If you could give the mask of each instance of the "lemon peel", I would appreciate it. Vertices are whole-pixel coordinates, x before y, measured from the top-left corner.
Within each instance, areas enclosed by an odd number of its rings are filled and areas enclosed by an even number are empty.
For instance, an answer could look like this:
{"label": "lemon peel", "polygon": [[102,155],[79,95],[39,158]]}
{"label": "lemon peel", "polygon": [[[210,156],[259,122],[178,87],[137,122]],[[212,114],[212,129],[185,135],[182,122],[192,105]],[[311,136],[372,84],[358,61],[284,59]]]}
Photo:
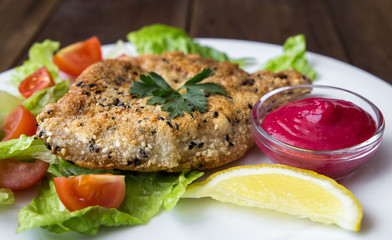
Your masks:
{"label": "lemon peel", "polygon": [[349,190],[332,179],[312,171],[297,168],[278,164],[264,164],[260,165],[240,166],[231,168],[215,173],[202,182],[198,182],[190,185],[182,198],[196,198],[209,197],[222,202],[228,202],[249,207],[256,207],[275,210],[326,224],[335,224],[344,229],[355,231],[359,231],[363,213],[362,207],[359,202]]}

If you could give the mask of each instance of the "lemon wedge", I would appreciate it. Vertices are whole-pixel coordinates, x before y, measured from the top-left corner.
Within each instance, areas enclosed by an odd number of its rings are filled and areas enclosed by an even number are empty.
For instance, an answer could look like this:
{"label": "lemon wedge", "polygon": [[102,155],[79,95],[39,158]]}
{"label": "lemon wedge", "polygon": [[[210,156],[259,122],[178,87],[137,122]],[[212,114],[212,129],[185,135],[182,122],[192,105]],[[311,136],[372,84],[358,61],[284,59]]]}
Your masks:
{"label": "lemon wedge", "polygon": [[355,231],[359,231],[363,212],[359,202],[350,191],[332,179],[312,171],[276,164],[271,165],[265,164],[261,165],[241,166],[227,169],[216,173],[208,177],[205,181],[192,184],[188,187],[183,197],[186,198],[196,198],[209,197],[222,202],[228,202],[244,206],[271,209],[309,219],[326,224],[336,224],[344,229]]}

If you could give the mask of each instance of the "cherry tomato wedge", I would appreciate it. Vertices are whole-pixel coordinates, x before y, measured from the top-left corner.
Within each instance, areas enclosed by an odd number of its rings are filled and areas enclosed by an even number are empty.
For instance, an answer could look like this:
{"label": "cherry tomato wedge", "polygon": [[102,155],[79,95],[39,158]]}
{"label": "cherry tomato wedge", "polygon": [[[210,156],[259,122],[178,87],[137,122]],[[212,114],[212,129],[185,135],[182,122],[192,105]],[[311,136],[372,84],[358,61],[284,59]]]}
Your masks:
{"label": "cherry tomato wedge", "polygon": [[10,112],[10,114],[6,117],[4,125],[5,136],[2,141],[7,141],[7,140],[19,138],[20,134],[24,134],[28,136],[32,136],[35,135],[36,131],[36,126],[37,122],[34,116],[31,112],[21,105],[20,105]]}
{"label": "cherry tomato wedge", "polygon": [[79,210],[89,206],[93,206],[97,205],[108,208],[118,208],[121,204],[125,195],[125,183],[123,175],[101,174],[92,174],[88,175],[71,176],[67,178],[65,177],[58,177],[54,178],[54,181],[57,193],[61,201],[68,210],[71,211]]}
{"label": "cherry tomato wedge", "polygon": [[55,84],[48,70],[45,66],[43,66],[33,73],[24,79],[19,86],[19,91],[23,96],[27,98],[31,96],[34,93],[39,90],[53,86]]}
{"label": "cherry tomato wedge", "polygon": [[94,36],[84,41],[75,43],[62,49],[56,53],[53,59],[54,63],[58,66],[60,70],[74,77],[78,76],[85,69],[92,64],[101,60],[102,60],[101,45],[97,37]]}
{"label": "cherry tomato wedge", "polygon": [[[12,190],[22,190],[30,187],[37,183],[45,174],[49,166],[49,164],[40,160],[36,160],[35,162],[21,162],[15,159],[4,159],[0,161],[0,188],[8,188]],[[5,136],[2,141],[18,138],[22,134],[29,136],[35,135],[36,129],[36,119],[32,113],[22,106],[18,106],[8,115],[5,121]]]}
{"label": "cherry tomato wedge", "polygon": [[13,190],[22,190],[28,188],[32,186],[41,180],[41,179],[45,174],[49,166],[49,164],[40,160],[36,160],[35,162],[21,162],[16,159],[4,159],[0,161],[0,188],[7,188]]}

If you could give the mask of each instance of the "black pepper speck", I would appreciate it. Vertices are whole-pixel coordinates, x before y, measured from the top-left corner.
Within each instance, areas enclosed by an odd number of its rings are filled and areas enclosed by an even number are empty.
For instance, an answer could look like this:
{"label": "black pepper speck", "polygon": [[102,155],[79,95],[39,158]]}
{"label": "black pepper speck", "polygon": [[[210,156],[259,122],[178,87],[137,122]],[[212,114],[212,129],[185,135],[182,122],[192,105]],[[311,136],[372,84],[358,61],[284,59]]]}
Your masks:
{"label": "black pepper speck", "polygon": [[248,86],[253,86],[255,81],[253,80],[255,79],[248,79],[244,81],[244,83],[243,81],[241,85],[243,86],[250,85]]}
{"label": "black pepper speck", "polygon": [[137,166],[141,165],[141,161],[137,158],[134,159],[135,166]]}
{"label": "black pepper speck", "polygon": [[45,145],[48,150],[51,150],[51,145],[49,143],[45,142]]}
{"label": "black pepper speck", "polygon": [[227,134],[225,137],[225,141],[229,141],[229,136]]}
{"label": "black pepper speck", "polygon": [[139,152],[142,158],[148,158],[148,156],[144,150],[143,149],[139,149]]}
{"label": "black pepper speck", "polygon": [[89,84],[85,85],[87,88],[92,88],[98,86],[97,84]]}

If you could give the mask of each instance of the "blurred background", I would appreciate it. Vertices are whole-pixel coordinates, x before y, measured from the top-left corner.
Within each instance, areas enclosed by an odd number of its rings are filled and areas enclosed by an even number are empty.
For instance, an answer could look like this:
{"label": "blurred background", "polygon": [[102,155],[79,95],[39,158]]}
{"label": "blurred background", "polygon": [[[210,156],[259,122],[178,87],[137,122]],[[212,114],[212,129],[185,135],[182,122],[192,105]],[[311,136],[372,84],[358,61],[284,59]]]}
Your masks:
{"label": "blurred background", "polygon": [[126,34],[147,25],[158,23],[166,24],[183,29],[192,37],[223,38],[250,40],[278,44],[282,44],[287,37],[300,33],[306,34],[308,50],[347,62],[373,74],[392,84],[392,0],[227,0],[26,0],[20,1],[0,0],[0,71],[4,71],[22,63],[31,44],[48,38],[62,42],[63,46],[88,38],[93,35],[97,35],[102,44],[114,43],[119,39],[126,40]]}

